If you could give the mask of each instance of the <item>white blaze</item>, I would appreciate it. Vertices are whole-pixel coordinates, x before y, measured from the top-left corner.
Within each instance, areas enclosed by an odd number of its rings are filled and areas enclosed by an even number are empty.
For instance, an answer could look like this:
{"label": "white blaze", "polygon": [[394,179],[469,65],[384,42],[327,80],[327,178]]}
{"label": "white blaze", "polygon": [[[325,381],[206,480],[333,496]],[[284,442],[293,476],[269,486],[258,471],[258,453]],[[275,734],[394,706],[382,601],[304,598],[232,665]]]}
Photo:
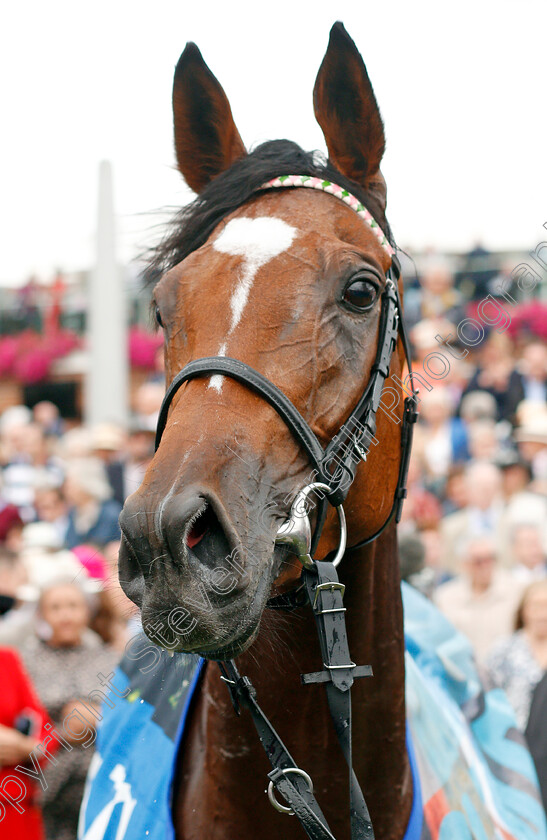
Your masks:
{"label": "white blaze", "polygon": [[[221,375],[213,375],[210,379],[209,383],[208,388],[211,387],[220,392],[222,384],[224,377]],[[220,347],[218,351],[217,355],[224,357],[226,354],[226,343],[224,342]]]}
{"label": "white blaze", "polygon": [[[240,218],[232,219],[213,243],[214,250],[243,258],[241,274],[230,299],[231,319],[230,327],[225,341],[221,345],[217,355],[226,356],[227,340],[239,324],[243,314],[256,273],[265,264],[288,249],[292,243],[297,232],[295,228],[280,219],[271,217],[260,217],[258,218]],[[222,375],[216,375],[211,378],[209,386],[220,392],[223,380]]]}

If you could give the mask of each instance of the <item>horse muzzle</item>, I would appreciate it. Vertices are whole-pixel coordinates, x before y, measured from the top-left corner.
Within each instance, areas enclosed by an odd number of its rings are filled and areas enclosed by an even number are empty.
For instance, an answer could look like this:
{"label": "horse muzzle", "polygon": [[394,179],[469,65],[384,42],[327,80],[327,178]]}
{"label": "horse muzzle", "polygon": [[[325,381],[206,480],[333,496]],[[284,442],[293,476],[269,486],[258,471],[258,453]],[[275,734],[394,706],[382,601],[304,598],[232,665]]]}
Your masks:
{"label": "horse muzzle", "polygon": [[239,539],[225,512],[214,498],[194,489],[166,497],[152,513],[145,514],[143,500],[138,493],[129,499],[120,517],[122,537],[119,560],[120,583],[125,593],[141,608],[143,629],[155,643],[170,650],[197,652],[213,658],[245,648],[253,641],[273,580],[286,553],[283,547],[274,548],[272,538]]}

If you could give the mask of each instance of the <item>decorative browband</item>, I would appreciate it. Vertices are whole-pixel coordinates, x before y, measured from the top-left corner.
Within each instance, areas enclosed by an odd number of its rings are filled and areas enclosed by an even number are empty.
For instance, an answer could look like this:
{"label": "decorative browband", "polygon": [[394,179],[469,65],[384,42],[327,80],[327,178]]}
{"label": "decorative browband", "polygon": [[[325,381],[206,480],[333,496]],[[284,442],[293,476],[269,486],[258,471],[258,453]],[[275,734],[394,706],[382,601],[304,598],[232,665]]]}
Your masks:
{"label": "decorative browband", "polygon": [[306,175],[284,175],[272,179],[262,185],[260,189],[267,189],[285,187],[305,187],[325,192],[334,196],[341,200],[355,211],[363,221],[367,223],[377,238],[379,243],[391,257],[395,252],[382,229],[366,207],[353,195],[335,183],[315,177]]}

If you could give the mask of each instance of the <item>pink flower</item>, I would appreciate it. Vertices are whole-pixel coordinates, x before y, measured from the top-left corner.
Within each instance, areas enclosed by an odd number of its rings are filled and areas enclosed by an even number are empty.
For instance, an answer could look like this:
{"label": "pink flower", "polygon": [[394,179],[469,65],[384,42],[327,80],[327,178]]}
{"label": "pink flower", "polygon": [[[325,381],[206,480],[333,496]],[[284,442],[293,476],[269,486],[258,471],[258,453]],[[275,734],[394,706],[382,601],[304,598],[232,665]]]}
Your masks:
{"label": "pink flower", "polygon": [[61,330],[44,337],[43,342],[44,351],[53,358],[60,358],[66,355],[76,348],[79,344],[78,336],[73,332],[69,330]]}
{"label": "pink flower", "polygon": [[143,329],[138,327],[131,327],[129,334],[129,358],[132,366],[145,369],[152,370],[154,367],[156,352],[163,342],[163,338],[161,334],[150,333]]}
{"label": "pink flower", "polygon": [[3,376],[11,372],[17,356],[18,338],[14,336],[8,336],[0,339],[0,375]]}
{"label": "pink flower", "polygon": [[537,300],[517,305],[511,312],[511,322],[508,328],[510,335],[514,337],[522,333],[530,333],[535,336],[542,339],[547,340],[547,304]]}
{"label": "pink flower", "polygon": [[31,330],[26,330],[16,336],[10,336],[0,339],[0,375],[7,376],[12,375],[21,382],[27,384],[31,384],[45,379],[49,374],[52,361],[66,355],[79,345],[79,339],[75,332],[68,330],[62,330],[42,336]]}
{"label": "pink flower", "polygon": [[36,348],[19,357],[15,363],[13,373],[18,380],[26,384],[30,384],[35,383],[47,378],[50,370],[51,359],[39,345]]}

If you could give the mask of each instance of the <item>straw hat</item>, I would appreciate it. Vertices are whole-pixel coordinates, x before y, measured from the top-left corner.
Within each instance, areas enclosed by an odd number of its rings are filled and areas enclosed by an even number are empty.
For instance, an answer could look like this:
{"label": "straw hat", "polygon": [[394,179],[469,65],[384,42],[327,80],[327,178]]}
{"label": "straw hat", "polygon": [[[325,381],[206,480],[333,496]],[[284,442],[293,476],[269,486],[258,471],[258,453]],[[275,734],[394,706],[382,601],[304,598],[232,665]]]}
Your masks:
{"label": "straw hat", "polygon": [[35,522],[27,525],[23,528],[22,535],[22,551],[29,551],[42,550],[47,551],[56,551],[62,548],[62,542],[58,532],[54,525],[48,522]]}
{"label": "straw hat", "polygon": [[95,426],[92,430],[91,436],[93,449],[98,450],[104,450],[117,451],[123,446],[124,440],[124,435],[122,431],[117,425],[109,423],[102,423]]}
{"label": "straw hat", "polygon": [[112,489],[109,483],[104,464],[98,458],[92,457],[86,458],[76,458],[67,462],[66,469],[66,478],[73,481],[88,494],[99,502],[105,501],[112,497]]}
{"label": "straw hat", "polygon": [[73,553],[67,550],[49,551],[40,549],[22,551],[21,559],[27,572],[29,585],[39,589],[60,577],[65,577],[75,580],[80,576],[83,580],[88,576]]}
{"label": "straw hat", "polygon": [[547,410],[532,415],[515,431],[514,438],[518,443],[527,442],[538,443],[547,445]]}

